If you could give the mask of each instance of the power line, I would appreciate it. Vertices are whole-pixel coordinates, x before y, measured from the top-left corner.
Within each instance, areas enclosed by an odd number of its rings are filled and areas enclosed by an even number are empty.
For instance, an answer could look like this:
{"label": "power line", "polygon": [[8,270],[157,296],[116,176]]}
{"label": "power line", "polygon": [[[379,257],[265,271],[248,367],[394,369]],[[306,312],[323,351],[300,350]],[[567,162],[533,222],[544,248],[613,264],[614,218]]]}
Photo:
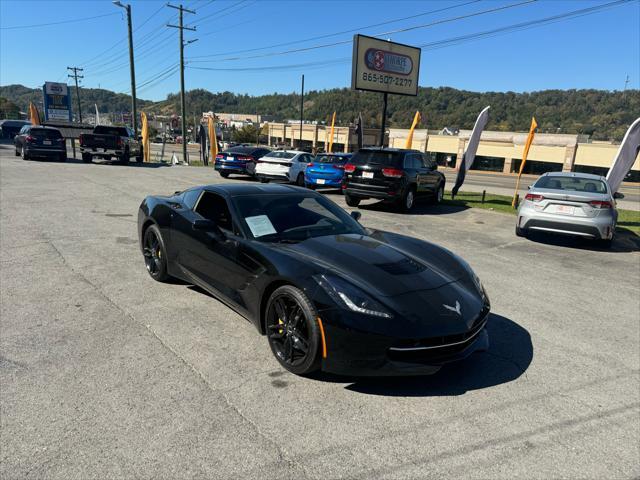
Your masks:
{"label": "power line", "polygon": [[249,0],[240,0],[239,2],[212,13],[201,18],[198,21],[191,24],[187,24],[186,26],[190,27],[197,26],[203,22],[205,20],[237,6]]}
{"label": "power line", "polygon": [[71,23],[81,22],[109,16],[118,15],[118,12],[114,12],[105,14],[93,16],[54,22],[38,24],[24,25],[18,26],[0,27],[0,30],[25,29],[28,28],[34,28],[50,26]]}
{"label": "power line", "polygon": [[[378,34],[373,36],[378,37],[396,33],[401,33],[413,30],[431,27],[482,15],[496,12],[537,2],[539,0],[527,0],[516,3],[493,8],[482,11],[455,17],[439,20],[425,24],[408,27]],[[293,53],[297,53],[352,43],[352,39],[340,41],[325,44],[317,45],[278,52],[272,52],[261,54],[248,56],[230,57],[217,60],[215,62],[228,61],[233,61],[285,55]],[[191,63],[208,63],[212,61],[195,60]]]}
{"label": "power line", "polygon": [[[216,15],[215,21],[216,19],[216,21],[229,15],[231,15],[237,13],[237,12],[257,3],[258,0],[254,0],[254,1],[241,6],[235,10],[229,11],[228,12],[221,15]],[[207,32],[205,35],[210,35],[218,32],[222,30],[221,29],[218,29]],[[242,24],[235,24],[232,26],[237,26]],[[204,35],[199,35],[202,36]]]}
{"label": "power line", "polygon": [[467,2],[434,10],[432,10],[409,16],[360,27],[333,33],[321,35],[300,40],[285,42],[263,47],[248,49],[212,54],[196,56],[191,58],[207,58],[217,56],[252,52],[265,50],[278,47],[303,43],[310,41],[318,40],[331,37],[349,33],[352,33],[376,27],[408,20],[415,18],[445,11],[466,6],[475,3],[481,2],[483,0],[472,0]]}

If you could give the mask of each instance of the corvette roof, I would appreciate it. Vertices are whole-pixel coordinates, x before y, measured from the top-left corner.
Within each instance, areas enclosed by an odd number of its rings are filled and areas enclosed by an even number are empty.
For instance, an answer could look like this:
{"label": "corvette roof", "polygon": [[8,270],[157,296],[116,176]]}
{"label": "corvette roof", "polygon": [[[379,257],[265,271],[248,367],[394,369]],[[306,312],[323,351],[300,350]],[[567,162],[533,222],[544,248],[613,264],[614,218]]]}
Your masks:
{"label": "corvette roof", "polygon": [[259,195],[295,193],[309,193],[310,191],[304,188],[285,184],[260,184],[250,183],[225,184],[216,184],[208,185],[204,187],[207,190],[224,193],[230,196]]}

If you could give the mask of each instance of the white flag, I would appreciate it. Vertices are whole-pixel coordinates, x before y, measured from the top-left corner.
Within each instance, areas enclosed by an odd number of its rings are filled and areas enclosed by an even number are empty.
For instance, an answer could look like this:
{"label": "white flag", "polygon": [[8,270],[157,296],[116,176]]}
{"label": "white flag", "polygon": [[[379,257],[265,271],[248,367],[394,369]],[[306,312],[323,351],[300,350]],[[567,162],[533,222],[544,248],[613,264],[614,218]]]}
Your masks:
{"label": "white flag", "polygon": [[452,190],[454,197],[463,183],[466,175],[466,173],[473,163],[478,147],[481,135],[489,119],[489,105],[482,110],[477,118],[461,163],[459,168],[455,184]]}
{"label": "white flag", "polygon": [[611,166],[607,174],[606,179],[612,191],[616,192],[619,188],[624,178],[631,169],[637,157],[640,150],[640,118],[637,118],[631,125],[627,131]]}

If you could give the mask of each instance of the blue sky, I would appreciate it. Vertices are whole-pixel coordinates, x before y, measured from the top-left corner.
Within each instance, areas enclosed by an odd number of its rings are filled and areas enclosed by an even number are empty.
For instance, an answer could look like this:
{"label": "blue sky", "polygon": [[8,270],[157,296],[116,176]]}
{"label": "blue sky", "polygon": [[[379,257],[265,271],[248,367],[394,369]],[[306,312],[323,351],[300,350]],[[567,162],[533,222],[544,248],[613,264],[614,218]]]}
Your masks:
{"label": "blue sky", "polygon": [[[185,39],[199,39],[185,48],[187,89],[198,88],[255,95],[275,92],[286,93],[299,90],[300,76],[304,72],[306,90],[350,86],[352,29],[369,36],[394,31],[385,36],[399,42],[418,46],[609,3],[612,0],[540,0],[486,14],[477,13],[521,3],[527,0],[349,1],[189,0],[185,6],[196,10],[196,15],[185,14],[185,24],[196,26],[197,32],[185,32]],[[629,75],[629,88],[640,88],[640,1],[635,1],[596,13],[523,30],[423,50],[420,72],[421,86],[447,86],[475,91],[530,91],[546,89],[592,88],[622,90]],[[85,67],[83,86],[104,88],[127,93],[130,87],[125,12],[107,0],[46,1],[0,0],[0,85],[19,83],[32,87],[41,86],[44,81],[65,81],[67,65]],[[132,0],[138,98],[160,100],[179,90],[177,30],[163,25],[177,22],[177,12],[157,0]],[[53,23],[102,15],[95,19],[28,28],[13,27]],[[272,54],[333,43],[340,45],[276,55]],[[394,30],[440,22],[403,33]],[[198,70],[194,67],[232,70]],[[408,16],[414,18],[391,22]],[[372,28],[366,26],[389,22]]]}

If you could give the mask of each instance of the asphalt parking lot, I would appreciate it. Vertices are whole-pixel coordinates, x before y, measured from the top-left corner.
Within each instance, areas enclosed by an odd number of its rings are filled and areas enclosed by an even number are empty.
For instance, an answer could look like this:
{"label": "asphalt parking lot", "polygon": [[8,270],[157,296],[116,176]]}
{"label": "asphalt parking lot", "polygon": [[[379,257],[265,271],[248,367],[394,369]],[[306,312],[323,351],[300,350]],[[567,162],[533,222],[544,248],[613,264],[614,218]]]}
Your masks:
{"label": "asphalt parking lot", "polygon": [[[637,237],[621,236],[610,252],[584,244],[544,238],[525,240],[514,236],[514,217],[493,212],[420,206],[414,215],[400,215],[370,203],[363,205],[361,223],[438,242],[467,259],[482,279],[491,298],[490,349],[426,378],[363,379],[321,375],[307,379],[286,373],[273,358],[265,339],[246,321],[214,299],[189,286],[156,283],[147,276],[137,242],[136,219],[138,206],[145,195],[168,193],[194,185],[224,181],[211,168],[121,165],[21,161],[7,145],[0,147],[0,308],[0,478],[366,478],[637,478],[640,474],[640,247]],[[344,208],[343,199],[335,193],[329,196]]]}

